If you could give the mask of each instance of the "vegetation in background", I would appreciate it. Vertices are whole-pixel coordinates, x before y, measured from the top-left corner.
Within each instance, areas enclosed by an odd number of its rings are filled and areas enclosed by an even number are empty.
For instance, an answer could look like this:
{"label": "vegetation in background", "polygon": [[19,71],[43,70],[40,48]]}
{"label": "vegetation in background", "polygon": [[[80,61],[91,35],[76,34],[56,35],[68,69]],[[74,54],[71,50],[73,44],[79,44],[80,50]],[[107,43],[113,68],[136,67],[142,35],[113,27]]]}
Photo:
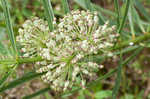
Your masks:
{"label": "vegetation in background", "polygon": [[[21,98],[28,99],[32,98],[39,99],[58,99],[62,98],[69,99],[105,99],[110,98],[117,99],[150,99],[150,53],[149,49],[150,45],[150,10],[149,6],[150,2],[149,0],[92,0],[12,0],[0,0],[0,95],[4,97],[4,99],[9,97],[10,99],[14,97],[19,99]],[[19,51],[22,47],[14,38],[19,34],[18,30],[24,22],[24,21],[33,17],[37,16],[45,20],[47,20],[50,30],[54,30],[52,22],[55,14],[56,19],[62,18],[65,14],[70,12],[72,10],[78,10],[88,10],[92,12],[96,11],[98,12],[99,24],[102,25],[109,20],[111,26],[116,24],[117,28],[116,34],[117,33],[121,34],[119,40],[115,42],[115,46],[110,50],[113,50],[112,56],[119,56],[113,59],[107,56],[103,55],[104,56],[99,55],[91,56],[95,62],[103,64],[104,68],[99,70],[98,74],[99,76],[96,80],[87,84],[85,90],[79,87],[71,91],[64,93],[57,93],[39,79],[44,73],[36,73],[35,70],[34,64],[36,61],[40,61],[44,60],[40,57],[24,58],[20,57],[23,53]],[[24,92],[14,91],[20,88],[22,86],[24,86]],[[38,82],[40,88],[35,87],[35,91],[33,86],[38,86],[34,81]],[[56,20],[58,24],[60,22]],[[32,92],[30,94],[28,90]]]}

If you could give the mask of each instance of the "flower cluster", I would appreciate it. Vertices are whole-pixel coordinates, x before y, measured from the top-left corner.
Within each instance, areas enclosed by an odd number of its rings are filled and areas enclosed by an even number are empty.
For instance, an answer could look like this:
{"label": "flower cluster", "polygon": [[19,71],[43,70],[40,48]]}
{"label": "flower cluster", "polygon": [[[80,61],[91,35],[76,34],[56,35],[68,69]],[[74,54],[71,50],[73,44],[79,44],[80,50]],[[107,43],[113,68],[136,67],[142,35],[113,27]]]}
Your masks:
{"label": "flower cluster", "polygon": [[[49,35],[49,31],[48,24],[47,22],[43,20],[38,18],[39,17],[35,17],[30,20],[26,20],[24,24],[23,23],[22,28],[19,29],[19,36],[17,36],[16,40],[23,46],[21,50],[21,51],[25,53],[24,56],[25,57],[32,57],[37,55],[36,53],[41,49],[39,48],[43,48],[45,45],[46,39],[47,39]],[[54,23],[55,24],[56,24],[55,20]]]}
{"label": "flower cluster", "polygon": [[61,19],[60,20],[59,24],[56,24],[56,29],[50,33],[48,29],[47,23],[41,20],[42,19],[37,19],[25,22],[25,26],[24,24],[23,27],[24,29],[19,30],[20,35],[18,36],[18,40],[24,47],[23,49],[25,53],[24,56],[29,56],[30,53],[35,54],[40,56],[45,60],[41,62],[36,62],[37,70],[38,73],[46,72],[46,74],[42,76],[43,81],[50,84],[52,88],[56,90],[57,91],[64,91],[73,87],[71,86],[80,86],[84,88],[87,81],[91,81],[91,78],[96,78],[96,73],[99,69],[103,67],[103,65],[99,64],[96,63],[90,60],[90,61],[83,61],[83,59],[89,55],[98,54],[98,53],[103,54],[110,54],[109,48],[113,46],[114,46],[114,42],[116,42],[117,38],[119,35],[113,31],[115,31],[115,26],[109,27],[108,26],[108,22],[107,22],[103,25],[99,25],[98,21],[98,17],[96,12],[93,13],[88,11],[80,11],[76,10],[78,11],[73,11],[65,16]]}

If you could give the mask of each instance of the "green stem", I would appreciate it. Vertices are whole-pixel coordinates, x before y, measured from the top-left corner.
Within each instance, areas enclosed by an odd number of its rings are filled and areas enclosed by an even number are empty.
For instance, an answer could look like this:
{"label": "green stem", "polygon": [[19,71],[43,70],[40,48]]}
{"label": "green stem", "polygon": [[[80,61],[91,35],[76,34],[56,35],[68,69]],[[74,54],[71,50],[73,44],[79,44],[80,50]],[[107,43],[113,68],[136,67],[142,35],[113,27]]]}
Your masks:
{"label": "green stem", "polygon": [[37,57],[29,58],[18,58],[17,60],[13,59],[0,60],[0,64],[20,64],[27,63],[31,63],[39,61],[42,61],[43,60],[42,57],[38,56]]}
{"label": "green stem", "polygon": [[137,38],[126,41],[117,45],[113,48],[112,49],[112,50],[116,50],[130,45],[130,43],[137,44],[139,43],[147,40],[150,39],[150,33],[148,33],[142,36],[137,37]]}
{"label": "green stem", "polygon": [[[67,69],[65,76],[65,78],[68,74],[68,79],[66,80],[69,80],[70,76],[70,67],[71,69],[70,65],[72,64],[70,64],[73,59],[76,55],[75,52],[73,55],[69,57],[66,63]],[[67,73],[67,71],[68,71],[68,72]]]}
{"label": "green stem", "polygon": [[42,57],[38,56],[37,57],[31,58],[22,58],[18,59],[18,63],[20,64],[25,63],[31,63],[39,61],[42,61],[43,60]]}

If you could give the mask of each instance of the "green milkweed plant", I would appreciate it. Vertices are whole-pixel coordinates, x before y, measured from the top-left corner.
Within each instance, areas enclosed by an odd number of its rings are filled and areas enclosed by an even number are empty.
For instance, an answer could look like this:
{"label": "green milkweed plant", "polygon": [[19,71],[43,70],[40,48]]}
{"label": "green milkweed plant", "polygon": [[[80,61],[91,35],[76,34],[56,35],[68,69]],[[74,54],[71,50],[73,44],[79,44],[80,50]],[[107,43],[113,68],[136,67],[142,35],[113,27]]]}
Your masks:
{"label": "green milkweed plant", "polygon": [[[143,48],[144,41],[150,39],[150,34],[145,32],[145,34],[130,40],[123,41],[121,32],[125,24],[129,9],[130,5],[130,0],[126,0],[125,7],[125,11],[122,20],[120,20],[121,16],[120,15],[118,1],[114,0],[115,5],[115,9],[118,14],[110,13],[117,18],[117,25],[112,25],[111,20],[105,21],[105,18],[102,17],[100,12],[94,11],[99,7],[95,7],[89,0],[74,0],[77,2],[86,10],[74,10],[70,11],[69,6],[66,0],[62,0],[62,3],[65,14],[62,18],[55,18],[53,10],[51,4],[50,0],[42,0],[46,16],[47,21],[38,17],[33,17],[26,20],[19,29],[16,38],[16,42],[14,35],[9,12],[8,5],[6,0],[1,0],[4,12],[8,34],[12,47],[10,52],[6,50],[6,52],[12,53],[6,56],[2,55],[0,57],[0,69],[7,68],[6,75],[2,75],[0,82],[0,93],[8,89],[13,88],[19,85],[36,77],[40,76],[45,85],[48,85],[48,87],[39,91],[28,96],[24,97],[24,99],[27,99],[50,90],[51,89],[56,92],[61,93],[61,96],[67,92],[72,93],[77,91],[81,89],[85,89],[98,82],[111,76],[117,71],[117,77],[114,88],[112,94],[113,99],[116,99],[117,92],[118,92],[121,80],[121,74],[122,66],[125,65],[139,53]],[[9,83],[4,83],[7,79],[14,71],[19,65],[25,63],[32,63],[34,67],[34,72],[12,81]],[[100,62],[110,58],[116,57],[120,59],[118,67],[109,72],[104,75],[100,76],[100,69],[106,67]],[[137,50],[133,54],[124,60],[122,59],[123,54],[133,50]],[[133,24],[128,24],[131,26],[132,32],[134,32]],[[140,28],[143,30],[142,24],[140,24]],[[129,18],[130,23],[132,23],[132,19]],[[4,71],[0,71],[0,74],[3,74]],[[0,43],[0,50],[1,48],[1,41]],[[111,12],[104,10],[108,13]],[[120,55],[120,58],[117,56]],[[17,43],[19,46],[18,48]]]}
{"label": "green milkweed plant", "polygon": [[98,69],[102,67],[102,64],[98,64],[92,61],[85,62],[81,59],[88,55],[97,54],[99,53],[104,55],[110,55],[111,53],[112,52],[108,50],[108,48],[113,47],[119,35],[115,32],[115,26],[108,27],[108,22],[107,22],[103,25],[99,25],[98,20],[97,12],[82,11],[76,10],[78,11],[72,11],[68,14],[63,17],[65,18],[61,18],[59,23],[58,24],[54,21],[55,28],[51,33],[49,30],[47,22],[41,19],[36,18],[30,19],[32,20],[27,20],[19,30],[19,36],[17,36],[17,40],[22,46],[23,44],[22,52],[24,52],[23,57],[30,57],[41,56],[43,60],[43,61],[39,62],[35,62],[35,66],[39,69],[35,70],[39,73],[47,72],[41,77],[43,81],[50,84],[51,88],[52,88],[57,91],[64,91],[73,87],[71,86],[76,86],[76,85],[80,86],[84,88],[87,81],[91,81],[93,77],[96,78],[96,73]]}

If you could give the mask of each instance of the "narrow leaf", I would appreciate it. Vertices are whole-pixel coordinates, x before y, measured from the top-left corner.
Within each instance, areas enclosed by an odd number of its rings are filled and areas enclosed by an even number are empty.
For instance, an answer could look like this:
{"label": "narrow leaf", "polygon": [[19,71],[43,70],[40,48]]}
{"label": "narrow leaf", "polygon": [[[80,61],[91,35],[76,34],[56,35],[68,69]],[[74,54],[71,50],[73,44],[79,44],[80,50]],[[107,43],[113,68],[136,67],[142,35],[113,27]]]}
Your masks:
{"label": "narrow leaf", "polygon": [[140,48],[136,48],[138,49],[130,56],[123,62],[123,65],[125,65],[135,58],[143,49],[143,47],[138,47]]}
{"label": "narrow leaf", "polygon": [[117,14],[107,9],[105,9],[98,5],[92,3],[93,8],[97,9],[96,10],[96,11],[105,13],[106,14],[112,16],[117,17]]}
{"label": "narrow leaf", "polygon": [[16,69],[17,65],[13,65],[15,66],[11,69],[3,76],[2,77],[0,81],[0,87],[3,86],[3,85],[8,78],[14,71]]}
{"label": "narrow leaf", "polygon": [[112,96],[113,99],[116,99],[117,94],[120,87],[121,77],[122,68],[123,64],[122,65],[123,62],[122,53],[120,53],[120,63],[117,69],[117,77],[115,83],[115,85],[113,89]]}
{"label": "narrow leaf", "polygon": [[135,21],[143,33],[145,33],[145,30],[142,22],[139,15],[138,14],[135,8],[132,8],[132,11]]}
{"label": "narrow leaf", "polygon": [[30,99],[42,94],[43,94],[48,91],[50,90],[49,86],[48,88],[45,88],[38,91],[30,95],[22,97],[24,98],[22,99]]}
{"label": "narrow leaf", "polygon": [[119,27],[120,23],[120,16],[119,5],[118,0],[114,0],[115,12],[116,10],[117,16],[117,27]]}
{"label": "narrow leaf", "polygon": [[15,55],[17,55],[17,47],[16,46],[14,34],[11,21],[10,14],[8,6],[8,4],[7,0],[1,0],[4,13],[6,24],[8,32],[8,35],[12,46],[14,51]]}
{"label": "narrow leaf", "polygon": [[148,12],[146,11],[144,7],[139,0],[134,0],[136,7],[140,12],[141,13],[143,14],[146,19],[150,22],[150,16]]}
{"label": "narrow leaf", "polygon": [[84,4],[85,2],[86,7],[88,10],[93,11],[93,9],[91,5],[91,1],[89,0],[84,0]]}
{"label": "narrow leaf", "polygon": [[49,0],[42,0],[43,2],[44,9],[45,11],[46,19],[47,19],[50,31],[52,31],[54,28],[53,24],[54,16],[53,9],[52,8],[51,1]]}
{"label": "narrow leaf", "polygon": [[143,47],[139,47],[135,52],[124,61],[122,61],[122,56],[121,59],[120,64],[117,69],[117,78],[115,84],[115,86],[113,90],[112,97],[114,99],[116,99],[117,94],[119,89],[121,80],[121,76],[122,66],[125,65],[135,58],[138,54],[142,51]]}
{"label": "narrow leaf", "polygon": [[125,41],[119,44],[118,44],[114,47],[111,49],[114,50],[119,49],[130,45],[128,44],[132,42],[133,44],[137,44],[144,41],[149,40],[150,36],[150,34],[148,33],[147,33],[143,35],[135,38],[136,39],[130,39],[132,40]]}
{"label": "narrow leaf", "polygon": [[0,89],[0,93],[5,91],[5,90],[13,88],[26,82],[31,80],[44,74],[45,73],[40,73],[30,72],[28,73],[23,75],[22,77],[12,81],[8,84],[6,86],[2,86]]}
{"label": "narrow leaf", "polygon": [[133,37],[135,37],[135,35],[134,24],[132,11],[132,6],[130,4],[129,8],[129,12],[128,15],[129,23],[131,31]]}
{"label": "narrow leaf", "polygon": [[65,14],[69,13],[70,11],[69,7],[68,2],[67,0],[62,0],[62,3]]}
{"label": "narrow leaf", "polygon": [[130,0],[127,0],[126,5],[124,16],[122,21],[119,27],[118,32],[119,33],[121,33],[124,26],[125,22],[127,16],[130,3]]}

